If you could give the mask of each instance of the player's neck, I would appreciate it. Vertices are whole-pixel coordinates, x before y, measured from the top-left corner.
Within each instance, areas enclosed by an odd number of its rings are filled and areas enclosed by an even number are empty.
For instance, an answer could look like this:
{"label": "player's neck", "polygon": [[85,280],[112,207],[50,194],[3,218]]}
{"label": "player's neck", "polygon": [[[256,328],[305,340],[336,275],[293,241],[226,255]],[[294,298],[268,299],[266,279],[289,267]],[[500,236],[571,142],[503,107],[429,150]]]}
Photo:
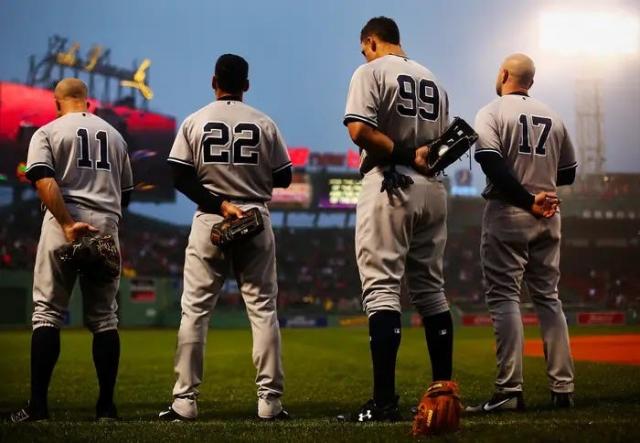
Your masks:
{"label": "player's neck", "polygon": [[231,93],[221,90],[216,90],[215,92],[216,100],[226,100],[243,101],[243,93]]}
{"label": "player's neck", "polygon": [[388,44],[383,46],[385,47],[380,48],[380,57],[382,57],[388,55],[393,55],[402,57],[406,58],[407,56],[405,52],[400,45],[396,45]]}
{"label": "player's neck", "polygon": [[516,85],[504,84],[502,87],[502,91],[501,95],[504,96],[512,94],[524,95],[529,96],[528,89],[524,88],[518,85]]}

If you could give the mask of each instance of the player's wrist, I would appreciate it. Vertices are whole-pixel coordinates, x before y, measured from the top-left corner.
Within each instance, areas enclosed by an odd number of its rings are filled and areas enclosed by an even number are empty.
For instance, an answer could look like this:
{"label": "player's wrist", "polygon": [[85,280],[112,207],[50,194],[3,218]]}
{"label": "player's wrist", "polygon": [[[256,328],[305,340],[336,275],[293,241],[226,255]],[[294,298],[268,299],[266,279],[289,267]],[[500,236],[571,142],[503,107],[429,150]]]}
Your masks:
{"label": "player's wrist", "polygon": [[394,144],[390,155],[392,163],[402,165],[411,166],[415,163],[415,158],[416,148],[407,148]]}

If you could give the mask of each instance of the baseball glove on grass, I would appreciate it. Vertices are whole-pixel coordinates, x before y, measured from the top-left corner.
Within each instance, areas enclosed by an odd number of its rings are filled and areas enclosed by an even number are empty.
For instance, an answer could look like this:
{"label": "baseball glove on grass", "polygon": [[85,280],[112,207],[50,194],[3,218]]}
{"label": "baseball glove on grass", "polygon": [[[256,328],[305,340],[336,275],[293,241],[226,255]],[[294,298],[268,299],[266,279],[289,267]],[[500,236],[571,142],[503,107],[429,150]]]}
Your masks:
{"label": "baseball glove on grass", "polygon": [[244,212],[244,217],[235,219],[225,219],[221,222],[213,225],[211,232],[211,240],[214,245],[220,247],[224,247],[238,241],[248,239],[257,235],[264,230],[264,223],[259,208],[252,208]]}
{"label": "baseball glove on grass", "polygon": [[419,403],[417,412],[414,418],[413,427],[413,436],[426,436],[433,435],[455,431],[459,429],[460,416],[462,409],[461,403],[459,397],[459,389],[457,383],[453,381],[436,381],[431,384]]}
{"label": "baseball glove on grass", "polygon": [[112,235],[88,235],[82,237],[71,243],[65,244],[56,250],[55,254],[60,261],[66,265],[89,277],[96,282],[106,283],[115,280],[120,274],[120,257],[115,240]]}

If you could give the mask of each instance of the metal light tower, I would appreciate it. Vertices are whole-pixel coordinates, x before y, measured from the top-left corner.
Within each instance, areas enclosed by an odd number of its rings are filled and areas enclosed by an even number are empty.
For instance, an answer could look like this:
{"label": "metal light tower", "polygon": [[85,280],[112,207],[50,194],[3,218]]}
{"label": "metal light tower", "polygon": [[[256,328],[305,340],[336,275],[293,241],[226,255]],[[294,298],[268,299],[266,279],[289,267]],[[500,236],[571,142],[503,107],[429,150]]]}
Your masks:
{"label": "metal light tower", "polygon": [[602,83],[600,78],[585,79],[576,80],[576,137],[580,166],[579,170],[581,174],[603,174],[605,161],[604,120],[602,101]]}
{"label": "metal light tower", "polygon": [[596,11],[581,10],[575,9],[556,9],[541,13],[539,26],[540,48],[572,61],[576,69],[583,73],[576,82],[576,139],[580,166],[578,170],[582,174],[603,174],[605,160],[604,123],[602,89],[603,69],[610,64],[613,57],[629,57],[638,54],[640,35],[640,24],[637,15],[613,9]]}

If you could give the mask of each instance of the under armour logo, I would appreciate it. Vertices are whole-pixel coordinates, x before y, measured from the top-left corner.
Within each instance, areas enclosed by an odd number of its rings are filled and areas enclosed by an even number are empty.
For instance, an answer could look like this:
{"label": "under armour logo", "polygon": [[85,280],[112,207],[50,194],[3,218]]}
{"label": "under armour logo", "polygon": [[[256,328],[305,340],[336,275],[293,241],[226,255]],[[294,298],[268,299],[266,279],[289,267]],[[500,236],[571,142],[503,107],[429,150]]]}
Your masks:
{"label": "under armour logo", "polygon": [[371,410],[367,410],[366,413],[360,413],[359,416],[359,420],[357,421],[363,422],[365,418],[370,419],[372,419]]}
{"label": "under armour logo", "polygon": [[447,335],[448,332],[447,329],[442,329],[438,331],[438,334],[441,336]]}
{"label": "under armour logo", "polygon": [[399,334],[401,333],[401,329],[399,328],[394,328],[394,332],[395,334]]}

